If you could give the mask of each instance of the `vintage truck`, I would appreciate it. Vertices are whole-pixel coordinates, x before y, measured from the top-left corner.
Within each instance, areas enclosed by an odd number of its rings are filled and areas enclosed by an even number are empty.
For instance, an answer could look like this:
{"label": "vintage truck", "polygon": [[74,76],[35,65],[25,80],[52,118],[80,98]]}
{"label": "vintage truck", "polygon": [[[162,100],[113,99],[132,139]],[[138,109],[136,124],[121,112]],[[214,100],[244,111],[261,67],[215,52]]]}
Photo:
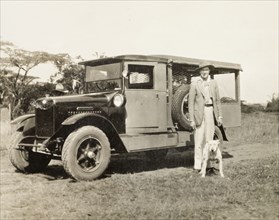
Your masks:
{"label": "vintage truck", "polygon": [[[77,94],[71,95],[39,98],[35,103],[35,114],[24,115],[12,121],[15,129],[9,149],[10,160],[17,170],[27,173],[32,172],[38,172],[46,168],[51,159],[61,159],[65,170],[73,179],[90,181],[100,177],[105,171],[109,164],[111,155],[118,154],[144,151],[149,158],[154,162],[162,159],[171,148],[184,149],[193,145],[193,132],[189,124],[187,99],[191,81],[199,74],[194,71],[203,60],[183,57],[160,55],[147,56],[143,55],[122,55],[87,61],[79,63],[85,66],[85,82],[84,89]],[[211,77],[217,80],[220,88],[223,116],[223,126],[216,127],[214,139],[227,140],[224,128],[239,126],[241,122],[240,103],[240,76],[241,66],[234,63],[209,61],[215,68],[211,73]]]}

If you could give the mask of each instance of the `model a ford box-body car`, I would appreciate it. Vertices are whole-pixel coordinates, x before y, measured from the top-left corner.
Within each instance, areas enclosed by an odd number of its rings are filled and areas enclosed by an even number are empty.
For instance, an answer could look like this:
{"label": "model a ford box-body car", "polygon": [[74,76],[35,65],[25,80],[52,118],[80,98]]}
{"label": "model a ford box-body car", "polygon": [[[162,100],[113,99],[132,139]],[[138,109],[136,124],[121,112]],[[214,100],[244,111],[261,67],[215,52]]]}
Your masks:
{"label": "model a ford box-body car", "polygon": [[[154,161],[162,159],[170,148],[177,148],[184,149],[193,145],[193,133],[189,123],[187,99],[191,81],[199,74],[194,71],[203,60],[180,57],[160,55],[147,56],[139,55],[124,55],[93,60],[80,63],[86,67],[84,91],[80,94],[55,97],[46,97],[38,99],[35,103],[35,114],[30,114],[19,117],[12,122],[16,127],[9,152],[11,162],[17,169],[23,172],[37,172],[47,167],[51,159],[61,159],[65,170],[73,178],[77,180],[94,180],[103,174],[107,167],[113,154],[127,153],[144,151],[148,157]],[[223,127],[216,127],[214,139],[227,140],[224,128],[229,127],[240,126],[241,115],[240,110],[239,74],[242,66],[233,63],[209,61],[215,68],[211,73],[211,77],[218,81],[221,98],[221,103],[223,115]]]}

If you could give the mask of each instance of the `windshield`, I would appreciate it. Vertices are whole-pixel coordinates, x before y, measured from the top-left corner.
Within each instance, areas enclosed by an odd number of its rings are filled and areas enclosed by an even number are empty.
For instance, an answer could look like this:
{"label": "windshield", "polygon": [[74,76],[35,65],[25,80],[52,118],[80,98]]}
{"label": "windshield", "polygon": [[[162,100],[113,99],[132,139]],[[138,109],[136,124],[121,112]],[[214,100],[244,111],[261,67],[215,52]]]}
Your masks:
{"label": "windshield", "polygon": [[88,82],[86,83],[86,87],[87,93],[99,92],[103,92],[112,91],[121,90],[121,79],[116,79],[118,80],[110,80],[102,81],[92,82]]}
{"label": "windshield", "polygon": [[121,85],[121,63],[112,63],[114,64],[109,64],[97,66],[86,66],[86,89],[88,93],[95,92],[104,92],[109,91],[120,90],[122,86]]}

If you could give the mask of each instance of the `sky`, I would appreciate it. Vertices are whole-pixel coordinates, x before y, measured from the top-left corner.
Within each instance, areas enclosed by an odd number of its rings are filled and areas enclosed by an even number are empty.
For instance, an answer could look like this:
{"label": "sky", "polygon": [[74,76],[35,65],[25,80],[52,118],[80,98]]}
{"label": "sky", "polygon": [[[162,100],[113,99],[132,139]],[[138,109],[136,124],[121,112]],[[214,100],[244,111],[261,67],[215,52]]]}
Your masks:
{"label": "sky", "polygon": [[[278,93],[278,1],[9,1],[1,0],[1,27],[0,31],[1,39],[11,41],[20,48],[33,51],[45,51],[51,53],[69,53],[72,57],[80,55],[85,59],[96,59],[95,52],[103,53],[107,56],[112,56],[124,54],[162,54],[231,62],[241,64],[243,69],[241,73],[241,99],[250,102],[265,102],[270,99],[273,93]],[[46,81],[56,70],[49,65],[42,65],[31,73]]]}

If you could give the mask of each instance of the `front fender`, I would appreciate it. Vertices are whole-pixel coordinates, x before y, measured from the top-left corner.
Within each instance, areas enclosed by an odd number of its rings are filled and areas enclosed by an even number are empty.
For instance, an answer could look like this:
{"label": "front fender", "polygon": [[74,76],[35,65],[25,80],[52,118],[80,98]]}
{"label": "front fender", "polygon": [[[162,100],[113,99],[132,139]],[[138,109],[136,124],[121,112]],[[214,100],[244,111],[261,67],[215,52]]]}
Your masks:
{"label": "front fender", "polygon": [[97,114],[91,113],[79,113],[81,114],[76,114],[71,116],[64,121],[63,120],[62,125],[73,125],[82,120],[86,120],[85,119],[89,120],[91,118],[103,118],[101,119],[105,120],[113,126],[106,118]]}
{"label": "front fender", "polygon": [[35,114],[28,114],[18,117],[12,121],[11,120],[11,124],[15,125],[23,122],[29,118],[35,117]]}
{"label": "front fender", "polygon": [[[100,129],[105,133],[109,140],[111,145],[111,148],[113,148],[118,152],[127,152],[127,151],[114,125],[106,118],[100,115],[92,113],[82,113],[80,114],[72,115],[64,121],[62,122],[62,126],[60,130],[62,133],[66,130],[71,132],[81,127],[90,125],[96,127]],[[69,134],[70,133],[66,134],[68,136]]]}
{"label": "front fender", "polygon": [[13,120],[11,123],[13,127],[13,131],[14,130],[18,131],[23,132],[23,135],[34,135],[35,133],[35,114],[28,114],[19,117]]}

